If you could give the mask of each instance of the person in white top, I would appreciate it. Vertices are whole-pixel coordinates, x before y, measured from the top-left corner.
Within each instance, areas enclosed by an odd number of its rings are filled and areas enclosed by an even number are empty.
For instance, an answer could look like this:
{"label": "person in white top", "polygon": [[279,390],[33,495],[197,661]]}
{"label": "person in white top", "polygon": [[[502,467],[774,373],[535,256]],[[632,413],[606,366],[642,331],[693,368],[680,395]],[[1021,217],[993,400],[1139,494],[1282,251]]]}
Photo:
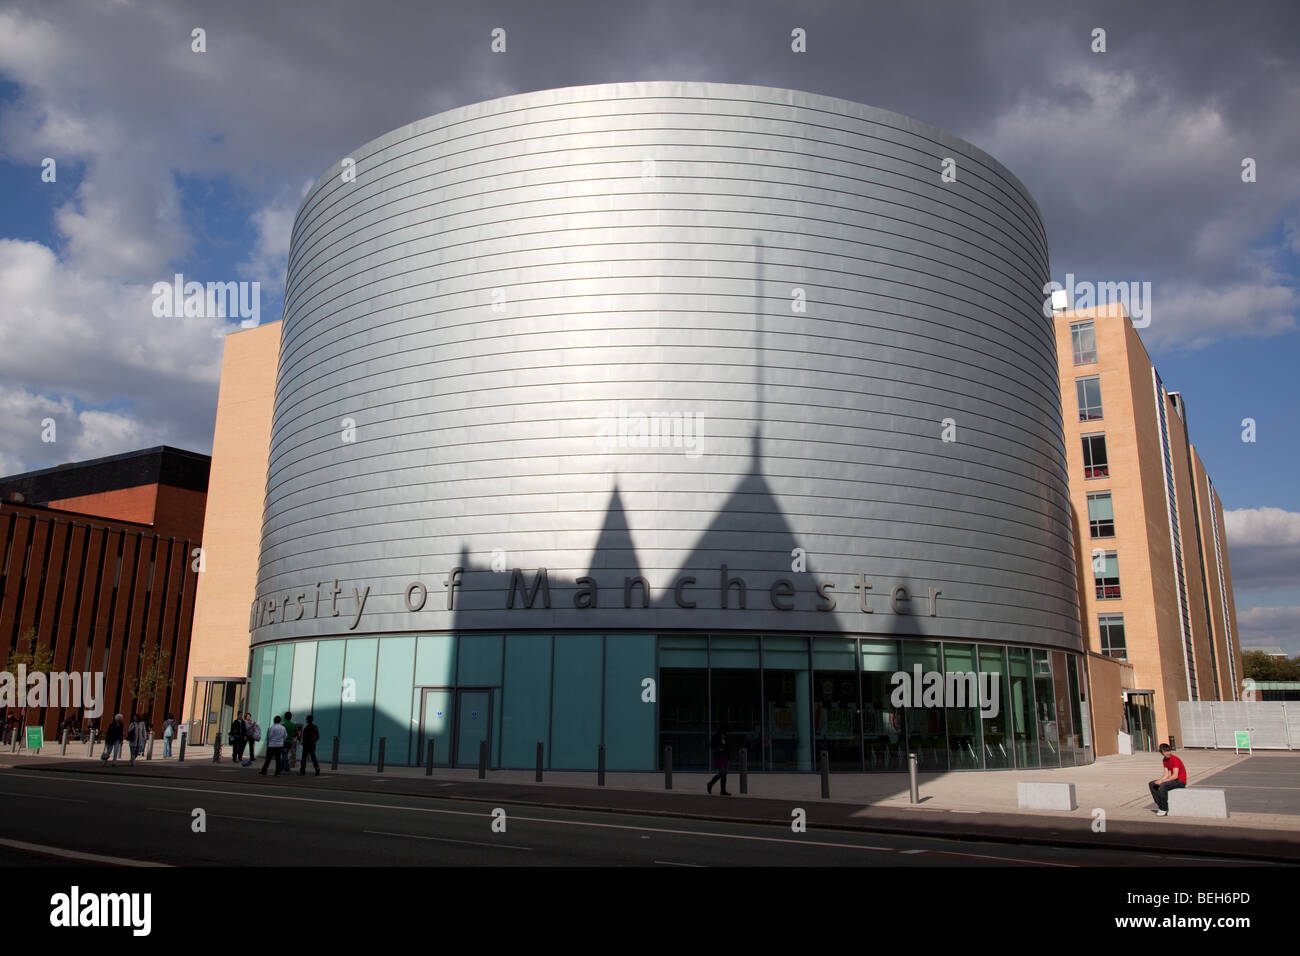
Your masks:
{"label": "person in white top", "polygon": [[281,721],[281,717],[277,715],[267,737],[266,757],[262,769],[259,771],[260,775],[266,775],[268,768],[274,760],[277,768],[274,775],[281,775],[280,759],[287,736],[287,732]]}

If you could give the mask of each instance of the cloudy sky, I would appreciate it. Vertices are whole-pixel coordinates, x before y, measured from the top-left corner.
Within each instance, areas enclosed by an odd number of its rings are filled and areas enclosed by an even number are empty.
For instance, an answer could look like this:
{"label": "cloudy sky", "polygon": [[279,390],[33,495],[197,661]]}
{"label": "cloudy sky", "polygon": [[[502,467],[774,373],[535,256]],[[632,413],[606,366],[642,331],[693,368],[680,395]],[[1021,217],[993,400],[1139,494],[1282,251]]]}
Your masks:
{"label": "cloudy sky", "polygon": [[[1300,654],[1300,402],[1295,387],[1300,329],[1300,3],[1176,0],[1053,3],[1046,0],[639,2],[364,2],[232,0],[220,3],[46,0],[0,4],[0,475],[160,444],[210,452],[221,351],[220,320],[153,317],[150,286],[179,272],[196,281],[260,280],[263,322],[278,319],[291,223],[304,188],[356,146],[405,123],[453,107],[516,92],[611,81],[681,79],[760,84],[819,92],[898,111],[952,131],[988,151],[1016,173],[1040,203],[1051,245],[1053,278],[1151,281],[1155,308],[1143,337],[1168,387],[1184,393],[1193,436],[1226,506],[1243,643],[1278,644]],[[490,51],[491,31],[506,29],[506,53]],[[795,27],[807,32],[807,53],[790,51]],[[192,51],[192,30],[206,30],[206,53]],[[56,420],[56,441],[42,441],[42,420]],[[1241,181],[1245,158],[1254,159],[1256,182]],[[1256,441],[1241,440],[1245,418],[1255,420]],[[53,183],[41,178],[45,159],[55,160]],[[1097,28],[1105,30],[1105,52],[1093,52]]]}

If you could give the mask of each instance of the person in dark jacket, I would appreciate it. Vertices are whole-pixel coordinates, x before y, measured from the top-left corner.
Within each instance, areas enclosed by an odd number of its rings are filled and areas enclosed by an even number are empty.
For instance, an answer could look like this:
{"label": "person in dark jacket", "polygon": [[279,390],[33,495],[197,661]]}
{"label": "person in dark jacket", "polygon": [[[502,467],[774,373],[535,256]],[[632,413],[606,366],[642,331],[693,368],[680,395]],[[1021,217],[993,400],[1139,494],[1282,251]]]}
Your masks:
{"label": "person in dark jacket", "polygon": [[101,755],[101,761],[107,764],[110,753],[112,754],[112,764],[116,766],[117,761],[125,734],[124,718],[119,712],[110,723],[106,731],[104,741],[104,749]]}
{"label": "person in dark jacket", "polygon": [[728,756],[726,746],[726,734],[724,730],[719,730],[713,737],[711,743],[713,769],[717,771],[715,775],[709,782],[706,788],[711,795],[713,783],[721,781],[720,795],[728,796],[732,795],[726,790],[726,783],[728,764]]}
{"label": "person in dark jacket", "polygon": [[[247,733],[247,726],[242,718],[236,714],[229,731],[229,742],[232,748],[232,760],[236,763],[241,763],[245,747],[248,742]],[[252,755],[250,750],[249,759]]]}
{"label": "person in dark jacket", "polygon": [[301,730],[302,753],[300,759],[300,775],[305,775],[307,761],[309,757],[314,766],[316,775],[320,775],[320,768],[315,751],[320,735],[318,726],[314,724],[313,715],[308,715],[304,726]]}

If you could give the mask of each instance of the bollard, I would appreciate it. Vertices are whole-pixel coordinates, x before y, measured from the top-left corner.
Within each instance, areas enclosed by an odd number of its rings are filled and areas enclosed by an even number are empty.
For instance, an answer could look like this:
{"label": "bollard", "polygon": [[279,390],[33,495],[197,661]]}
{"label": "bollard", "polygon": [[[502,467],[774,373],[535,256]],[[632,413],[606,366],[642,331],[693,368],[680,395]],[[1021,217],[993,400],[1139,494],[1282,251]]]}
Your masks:
{"label": "bollard", "polygon": [[432,738],[427,741],[426,748],[426,757],[425,776],[432,776],[434,762],[434,741]]}
{"label": "bollard", "polygon": [[598,746],[598,753],[597,784],[602,787],[605,786],[606,758],[606,753],[605,746],[603,743]]}
{"label": "bollard", "polygon": [[665,790],[673,790],[672,769],[672,746],[665,746],[664,753]]}
{"label": "bollard", "polygon": [[89,732],[88,739],[88,757],[93,757],[94,746],[96,742],[97,732],[93,729]]}
{"label": "bollard", "polygon": [[219,733],[218,733],[214,742],[213,751],[213,763],[218,763],[221,758],[221,741]]}
{"label": "bollard", "polygon": [[11,753],[16,753],[18,749],[19,732],[16,728],[11,739]]}
{"label": "bollard", "polygon": [[543,771],[544,749],[543,743],[539,741],[537,744],[536,755],[536,759],[535,782],[543,782]]}
{"label": "bollard", "polygon": [[155,738],[151,735],[148,742],[146,754],[146,760],[152,760],[154,750]]}
{"label": "bollard", "polygon": [[1176,740],[1175,736],[1171,735],[1169,737],[1169,746],[1171,750],[1176,750]]}
{"label": "bollard", "polygon": [[819,760],[821,783],[821,797],[828,800],[830,795],[829,782],[829,755],[827,750],[821,750]]}
{"label": "bollard", "polygon": [[478,772],[478,779],[485,779],[488,760],[488,741],[485,739],[480,741],[479,751]]}
{"label": "bollard", "polygon": [[69,737],[69,732],[65,727],[62,737],[61,756],[66,756],[67,748]]}
{"label": "bollard", "polygon": [[378,773],[383,773],[385,764],[386,742],[386,737],[380,737],[379,742],[377,770]]}
{"label": "bollard", "polygon": [[340,746],[339,736],[334,736],[333,741],[331,761],[331,770],[337,770],[338,766]]}
{"label": "bollard", "polygon": [[742,748],[740,752],[740,794],[744,795],[748,793],[747,784],[747,776],[748,772],[747,763],[747,748]]}
{"label": "bollard", "polygon": [[918,768],[918,758],[917,754],[913,752],[908,754],[910,795],[910,804],[919,804],[918,778],[917,774]]}
{"label": "bollard", "polygon": [[187,734],[181,734],[178,757],[178,762],[183,762],[185,758],[186,748],[188,736]]}

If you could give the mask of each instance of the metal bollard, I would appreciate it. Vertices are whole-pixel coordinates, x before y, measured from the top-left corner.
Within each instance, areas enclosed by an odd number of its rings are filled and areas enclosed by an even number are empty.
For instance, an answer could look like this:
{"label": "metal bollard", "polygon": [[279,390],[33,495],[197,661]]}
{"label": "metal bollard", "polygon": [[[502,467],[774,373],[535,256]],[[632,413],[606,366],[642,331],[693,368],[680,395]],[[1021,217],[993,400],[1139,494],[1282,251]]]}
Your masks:
{"label": "metal bollard", "polygon": [[536,755],[536,759],[535,782],[543,782],[543,777],[544,745],[540,740],[537,744]]}
{"label": "metal bollard", "polygon": [[331,770],[337,770],[338,766],[340,747],[339,736],[334,736],[333,741],[331,761]]}
{"label": "metal bollard", "polygon": [[87,757],[93,757],[94,748],[96,741],[97,734],[95,730],[92,729],[89,734],[88,745],[88,750]]}
{"label": "metal bollard", "polygon": [[185,758],[186,748],[188,736],[186,733],[180,736],[180,741],[178,757],[178,762],[183,762]]}
{"label": "metal bollard", "polygon": [[426,757],[425,776],[432,776],[434,762],[434,739],[428,739],[426,746]]}
{"label": "metal bollard", "polygon": [[744,795],[748,793],[747,784],[748,769],[747,764],[747,748],[742,748],[740,752],[740,794]]}
{"label": "metal bollard", "polygon": [[665,790],[673,790],[672,767],[672,746],[666,746],[664,751]]}
{"label": "metal bollard", "polygon": [[605,746],[603,743],[598,746],[598,753],[597,784],[602,787],[605,786],[606,762],[606,751]]}
{"label": "metal bollard", "polygon": [[828,800],[830,796],[829,781],[829,755],[827,750],[821,750],[819,759],[821,782],[821,797]]}
{"label": "metal bollard", "polygon": [[148,742],[146,754],[146,760],[152,760],[153,754],[154,752],[155,738],[151,735]]}
{"label": "metal bollard", "polygon": [[65,728],[62,735],[61,756],[66,756],[67,748],[69,737],[69,731]]}
{"label": "metal bollard", "polygon": [[214,741],[213,754],[213,763],[218,763],[221,759],[221,741],[219,733]]}
{"label": "metal bollard", "polygon": [[383,773],[385,764],[386,742],[386,738],[382,736],[379,740],[379,744],[377,768],[377,773]]}
{"label": "metal bollard", "polygon": [[16,729],[11,739],[11,753],[16,753],[18,749],[19,731]]}
{"label": "metal bollard", "polygon": [[918,755],[913,752],[908,754],[910,794],[910,804],[919,804],[918,773]]}
{"label": "metal bollard", "polygon": [[488,744],[487,740],[481,740],[479,748],[478,775],[478,779],[485,779],[486,775],[488,759]]}

